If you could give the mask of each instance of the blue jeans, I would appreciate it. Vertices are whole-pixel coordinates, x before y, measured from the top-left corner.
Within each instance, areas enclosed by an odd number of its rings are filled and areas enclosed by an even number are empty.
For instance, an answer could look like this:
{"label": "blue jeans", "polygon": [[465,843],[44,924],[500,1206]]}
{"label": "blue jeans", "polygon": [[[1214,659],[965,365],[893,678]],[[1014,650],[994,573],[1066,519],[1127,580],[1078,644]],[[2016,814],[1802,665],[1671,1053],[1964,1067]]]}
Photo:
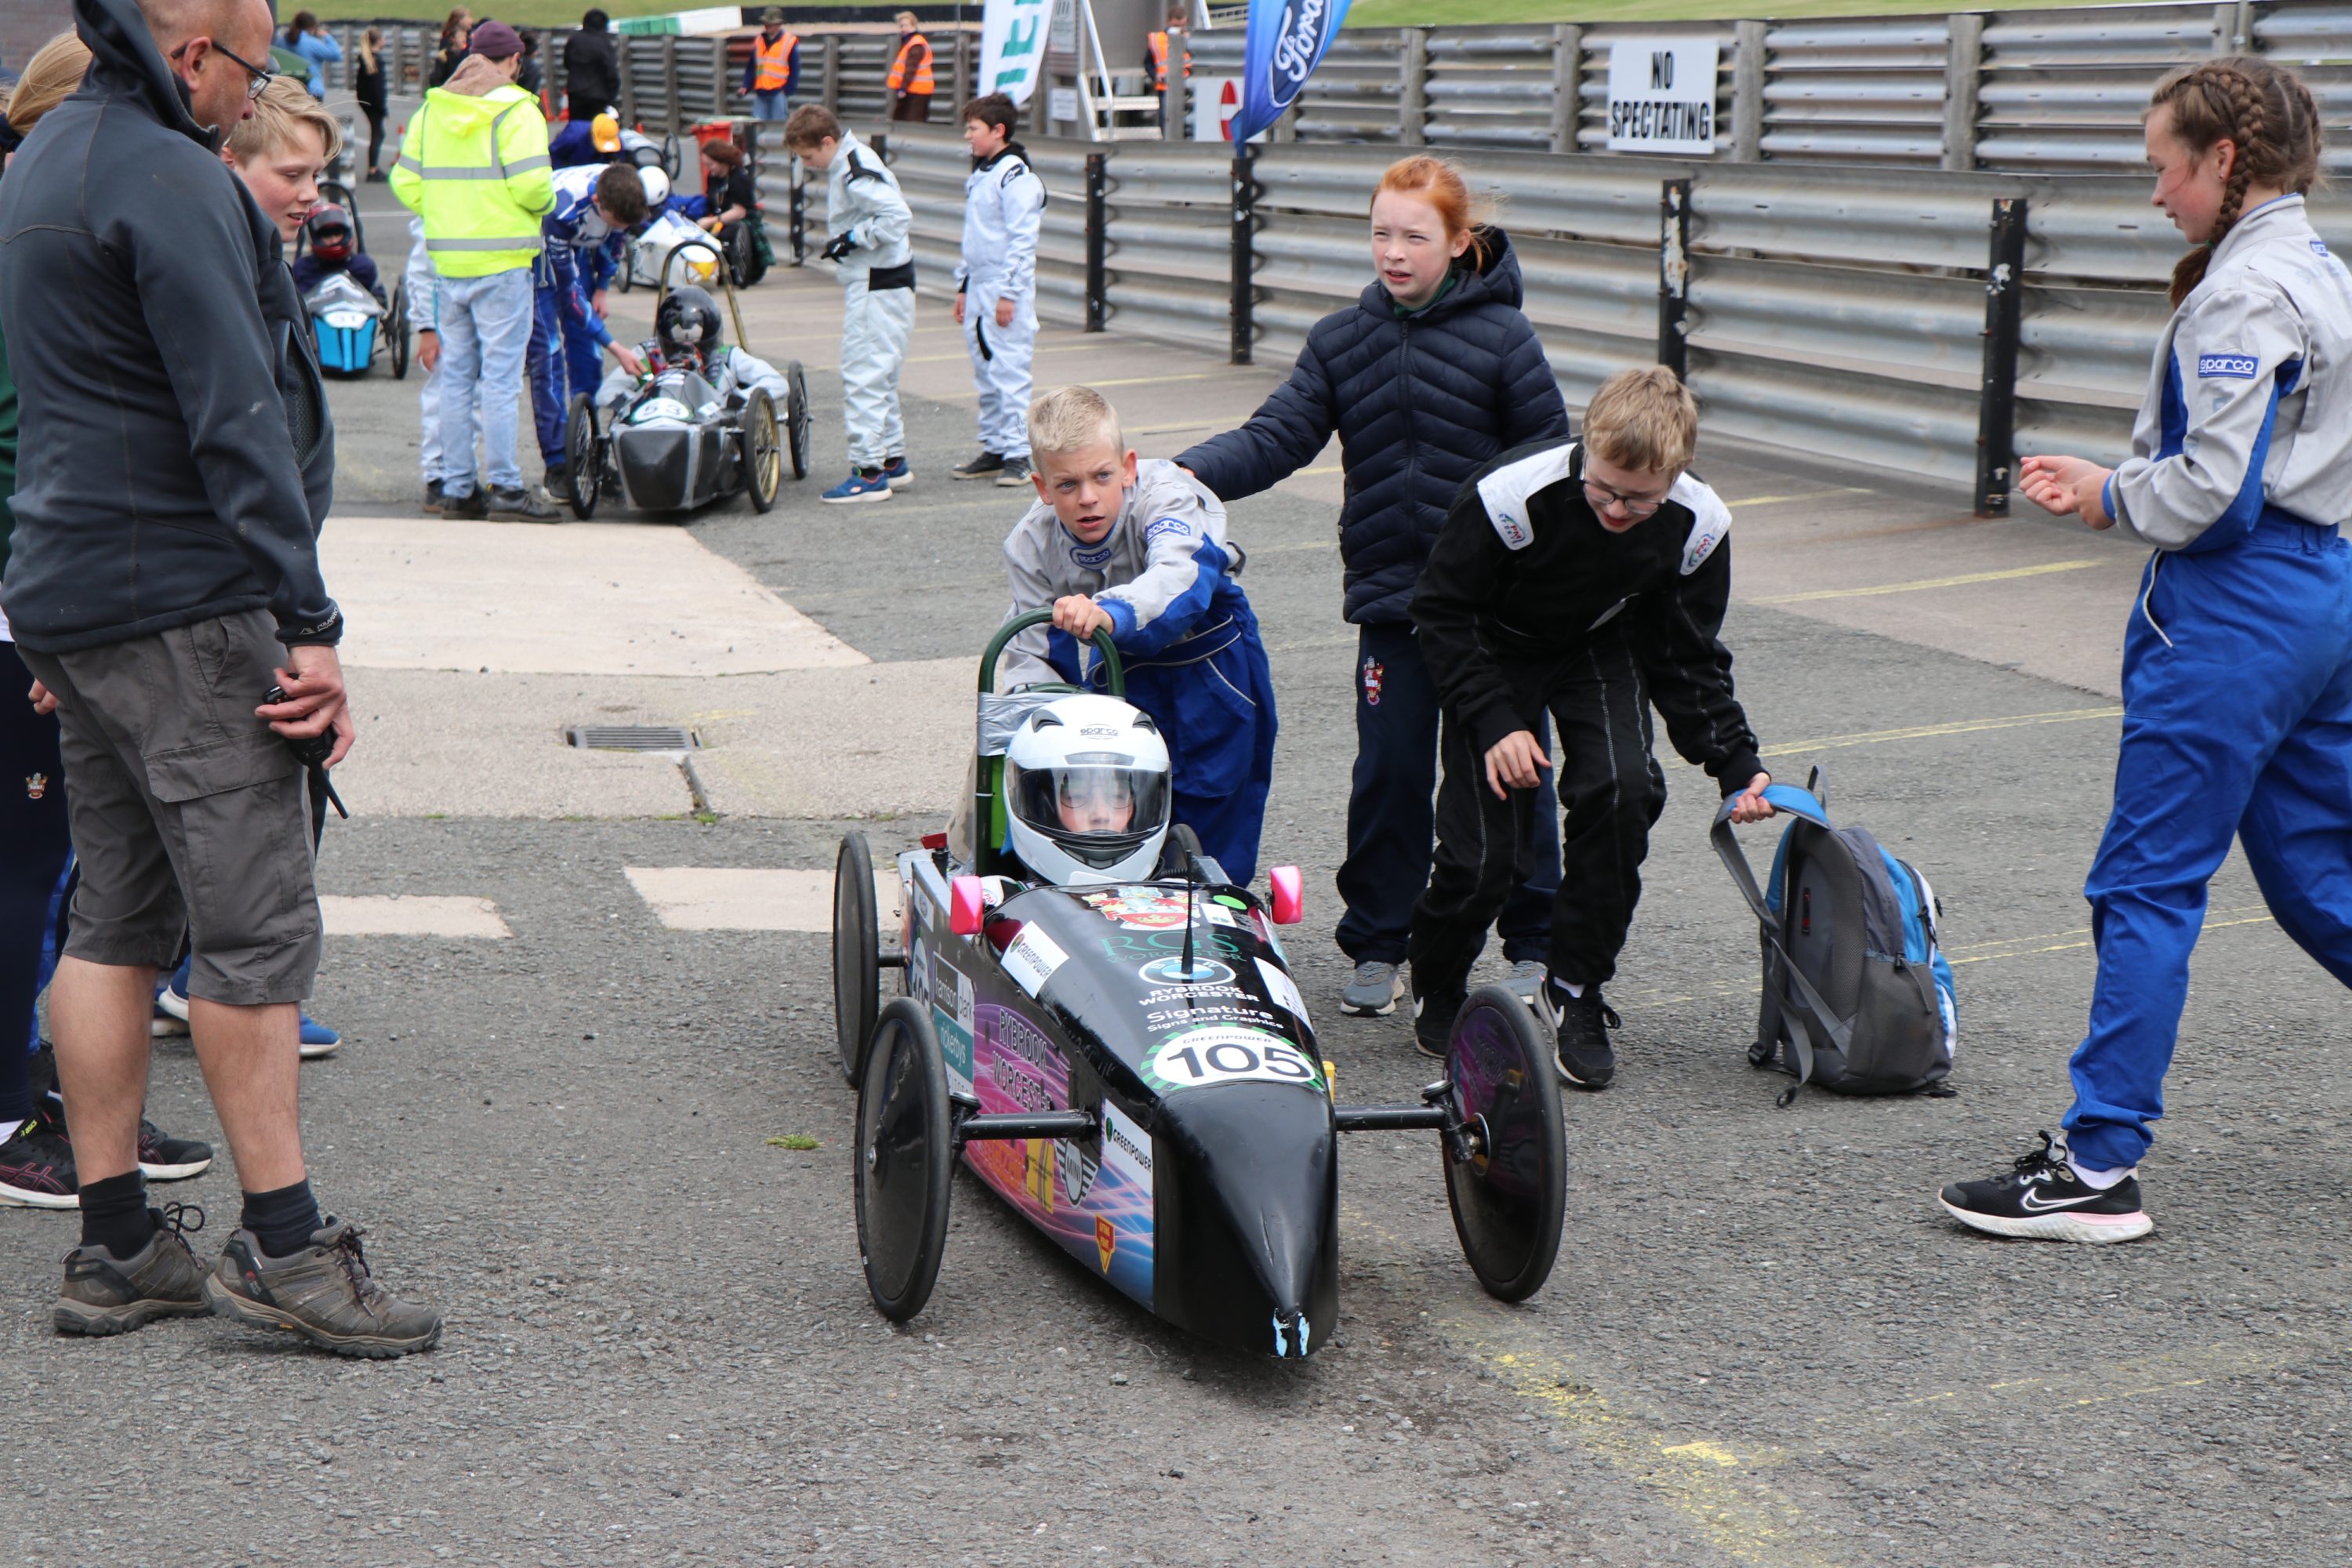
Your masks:
{"label": "blue jeans", "polygon": [[753,119],[759,121],[781,121],[789,118],[792,107],[789,93],[782,89],[770,90],[755,90]]}
{"label": "blue jeans", "polygon": [[445,494],[453,500],[472,495],[477,487],[474,442],[478,407],[488,485],[494,489],[520,489],[523,481],[518,456],[518,405],[534,320],[531,272],[527,267],[475,278],[438,278],[436,292],[436,327],[441,338],[439,406]]}

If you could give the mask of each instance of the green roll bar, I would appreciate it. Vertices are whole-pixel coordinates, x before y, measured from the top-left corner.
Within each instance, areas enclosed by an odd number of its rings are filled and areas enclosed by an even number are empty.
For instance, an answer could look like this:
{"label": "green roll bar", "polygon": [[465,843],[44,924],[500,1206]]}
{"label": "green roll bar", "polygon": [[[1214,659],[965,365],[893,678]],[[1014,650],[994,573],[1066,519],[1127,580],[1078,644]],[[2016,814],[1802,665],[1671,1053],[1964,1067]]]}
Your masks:
{"label": "green roll bar", "polygon": [[[1003,761],[1001,756],[977,758],[973,807],[975,871],[982,876],[995,873],[995,849],[1007,830],[1001,786]],[[1003,650],[1021,632],[1053,622],[1053,610],[1039,609],[1007,619],[988,643],[980,660],[977,691],[983,696],[993,692],[999,658]],[[1091,639],[1104,668],[1107,694],[1125,700],[1123,666],[1109,628],[1097,628]],[[1055,685],[1031,689],[1064,689],[1076,693],[1081,688]]]}

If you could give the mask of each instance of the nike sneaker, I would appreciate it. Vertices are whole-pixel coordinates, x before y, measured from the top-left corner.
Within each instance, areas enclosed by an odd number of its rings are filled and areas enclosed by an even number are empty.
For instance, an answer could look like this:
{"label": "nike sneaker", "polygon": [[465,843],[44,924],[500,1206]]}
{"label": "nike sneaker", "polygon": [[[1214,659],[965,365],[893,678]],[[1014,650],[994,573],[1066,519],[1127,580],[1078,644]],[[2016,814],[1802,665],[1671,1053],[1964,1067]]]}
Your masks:
{"label": "nike sneaker", "polygon": [[1607,1030],[1622,1027],[1622,1019],[1604,1001],[1599,984],[1586,984],[1581,996],[1570,994],[1559,984],[1548,980],[1538,988],[1532,1007],[1539,1023],[1556,1037],[1556,1070],[1568,1086],[1591,1092],[1604,1089],[1613,1081],[1617,1060]]}
{"label": "nike sneaker", "polygon": [[1951,1184],[1941,1189],[1938,1201],[1949,1215],[1972,1229],[2000,1237],[2111,1245],[2138,1238],[2152,1231],[2153,1220],[2143,1211],[2137,1176],[2128,1175],[2105,1190],[2093,1187],[2078,1177],[2064,1151],[2043,1131],[2039,1148],[2016,1159],[2011,1171],[1988,1179]]}
{"label": "nike sneaker", "polygon": [[1352,979],[1343,990],[1341,1004],[1342,1011],[1356,1016],[1382,1016],[1391,1012],[1405,988],[1398,964],[1376,961],[1368,961],[1357,963]]}
{"label": "nike sneaker", "polygon": [[1414,1044],[1423,1055],[1441,1060],[1444,1059],[1453,1027],[1466,1000],[1466,986],[1457,985],[1447,991],[1428,995],[1415,995],[1413,999]]}

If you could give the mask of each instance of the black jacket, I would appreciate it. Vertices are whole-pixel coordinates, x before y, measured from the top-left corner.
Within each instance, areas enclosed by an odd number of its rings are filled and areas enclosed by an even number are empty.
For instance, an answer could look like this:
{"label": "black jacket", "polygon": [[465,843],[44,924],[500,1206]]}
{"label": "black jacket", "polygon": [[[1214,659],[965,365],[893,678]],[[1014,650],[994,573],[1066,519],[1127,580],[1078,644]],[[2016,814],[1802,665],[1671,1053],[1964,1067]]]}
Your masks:
{"label": "black jacket", "polygon": [[336,642],[342,621],[321,580],[315,542],[331,493],[332,441],[312,342],[275,232],[218,157],[214,135],[197,126],[131,0],[74,0],[75,17],[96,58],[80,89],[43,118],[0,185],[0,315],[23,407],[16,524],[4,601],[17,640],[40,652],[68,652],[266,605],[287,644]]}
{"label": "black jacket", "polygon": [[1471,724],[1481,753],[1514,731],[1530,727],[1549,671],[1581,670],[1583,652],[1599,637],[1626,637],[1677,753],[1714,776],[1727,796],[1744,788],[1761,768],[1757,741],[1733,692],[1730,654],[1718,638],[1730,585],[1729,513],[1712,489],[1685,473],[1657,512],[1620,534],[1603,528],[1582,489],[1583,454],[1577,442],[1555,441],[1507,453],[1465,485],[1431,554],[1411,608],[1423,655],[1448,710]]}
{"label": "black jacket", "polygon": [[573,33],[564,43],[563,60],[566,92],[581,100],[610,106],[618,102],[620,95],[619,67],[616,40],[610,32],[582,30]]}
{"label": "black jacket", "polygon": [[1357,623],[1403,622],[1423,563],[1463,481],[1499,452],[1528,442],[1565,437],[1571,432],[1562,397],[1534,330],[1519,308],[1523,297],[1518,265],[1503,231],[1491,228],[1483,268],[1458,267],[1447,292],[1414,315],[1400,319],[1387,289],[1375,279],[1354,306],[1324,317],[1311,331],[1288,380],[1241,426],[1185,451],[1177,459],[1226,503],[1269,488],[1314,459],[1335,431],[1340,439],[1347,494],[1339,523],[1345,584],[1344,617]]}

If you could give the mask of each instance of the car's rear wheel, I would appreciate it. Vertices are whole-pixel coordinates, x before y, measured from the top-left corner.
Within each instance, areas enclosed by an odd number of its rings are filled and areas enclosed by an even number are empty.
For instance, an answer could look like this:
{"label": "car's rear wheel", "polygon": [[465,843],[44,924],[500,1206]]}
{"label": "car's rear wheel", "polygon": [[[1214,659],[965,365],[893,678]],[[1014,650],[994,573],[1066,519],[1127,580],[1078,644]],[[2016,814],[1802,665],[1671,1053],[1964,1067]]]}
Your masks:
{"label": "car's rear wheel", "polygon": [[393,370],[395,379],[405,379],[410,361],[412,327],[404,279],[394,285],[386,323]]}
{"label": "car's rear wheel", "polygon": [[755,389],[751,395],[741,419],[740,436],[747,490],[755,512],[768,513],[775,504],[782,480],[782,442],[773,404],[766,390]]}
{"label": "car's rear wheel", "polygon": [[902,997],[882,1011],[860,1079],[853,1173],[856,1221],[863,1267],[877,1309],[893,1321],[906,1321],[921,1310],[935,1286],[947,1236],[954,1157],[949,1094],[940,1045],[921,1005]]}
{"label": "car's rear wheel", "polygon": [[789,444],[793,477],[798,481],[807,476],[813,420],[804,370],[799,361],[790,363],[787,374],[790,403],[787,412]]}
{"label": "car's rear wheel", "polygon": [[838,1058],[844,1076],[853,1086],[860,1082],[866,1049],[875,1027],[878,1004],[879,965],[878,910],[870,853],[864,834],[853,830],[844,836],[837,857],[834,910],[833,962]]}
{"label": "car's rear wheel", "polygon": [[1554,1265],[1563,1226],[1565,1204],[1565,1142],[1562,1110],[1550,1047],[1525,1004],[1501,984],[1489,984],[1471,994],[1454,1026],[1447,1046],[1448,1089],[1470,1134],[1469,1158],[1458,1158],[1450,1143],[1443,1153],[1449,1202],[1463,1252],[1480,1285],[1498,1300],[1519,1301],[1541,1288]]}
{"label": "car's rear wheel", "polygon": [[604,479],[604,455],[595,425],[595,413],[592,398],[585,393],[573,395],[567,410],[566,468],[570,481],[570,506],[575,517],[583,521],[593,518],[600,500]]}

